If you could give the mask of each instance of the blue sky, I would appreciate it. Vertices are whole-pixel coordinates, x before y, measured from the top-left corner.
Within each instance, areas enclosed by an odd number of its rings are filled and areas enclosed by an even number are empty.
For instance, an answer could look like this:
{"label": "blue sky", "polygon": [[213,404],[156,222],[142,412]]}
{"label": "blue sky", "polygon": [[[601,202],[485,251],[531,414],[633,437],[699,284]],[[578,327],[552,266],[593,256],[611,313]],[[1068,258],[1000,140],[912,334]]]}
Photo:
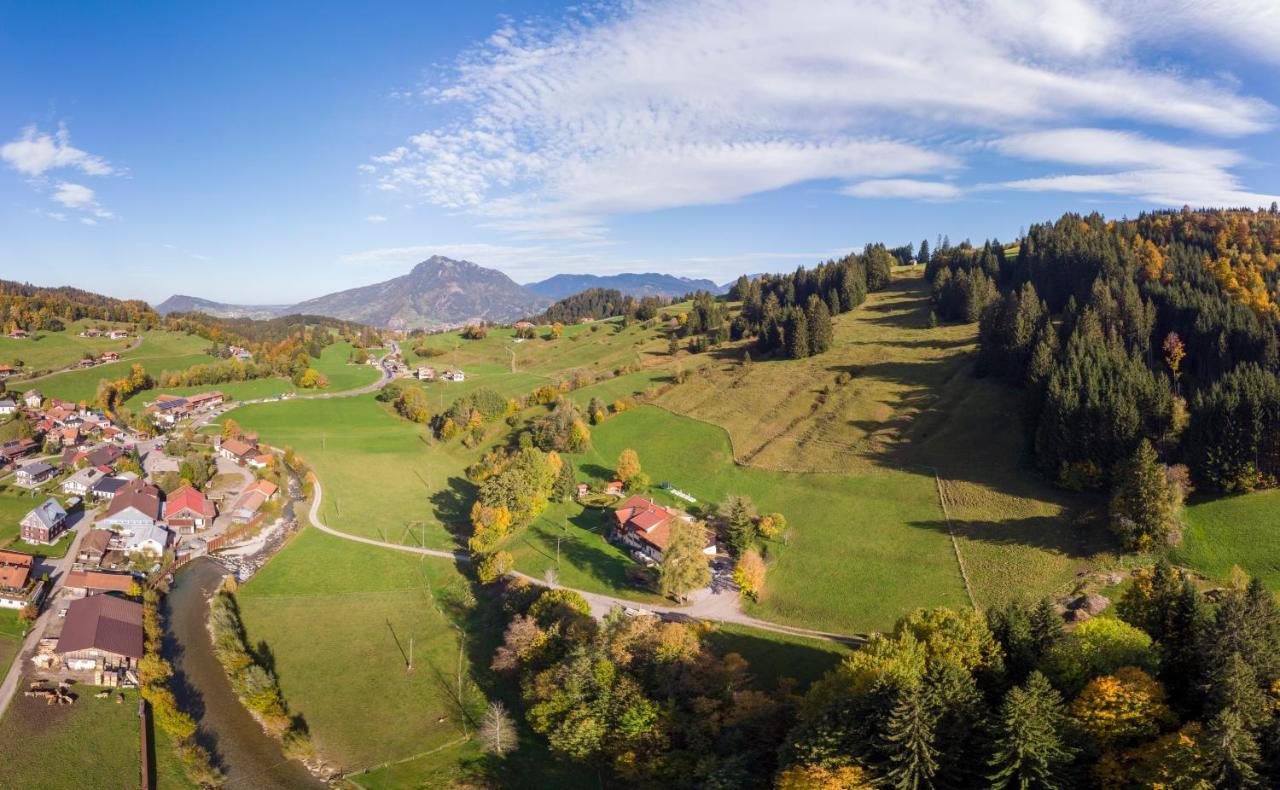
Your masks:
{"label": "blue sky", "polygon": [[159,301],[174,291],[234,302],[289,302],[394,276],[436,252],[500,268],[522,283],[560,272],[664,271],[725,281],[742,272],[786,270],[877,241],[1014,237],[1022,227],[1072,209],[1130,216],[1147,208],[1183,205],[1267,205],[1279,194],[1280,5],[1269,0],[1135,0],[1104,5],[1093,0],[872,1],[688,0],[564,6],[552,3],[367,3],[73,4],[3,3],[0,49],[0,276]]}

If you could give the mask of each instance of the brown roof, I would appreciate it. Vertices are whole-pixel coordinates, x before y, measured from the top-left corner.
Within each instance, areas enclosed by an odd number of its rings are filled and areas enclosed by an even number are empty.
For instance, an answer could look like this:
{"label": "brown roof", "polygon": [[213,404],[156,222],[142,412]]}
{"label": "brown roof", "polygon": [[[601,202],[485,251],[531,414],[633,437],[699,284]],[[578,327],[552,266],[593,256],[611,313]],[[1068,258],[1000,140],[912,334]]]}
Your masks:
{"label": "brown roof", "polygon": [[107,549],[113,534],[110,530],[104,529],[91,529],[84,538],[81,543],[80,552],[96,551],[100,553],[105,553]]}
{"label": "brown roof", "polygon": [[242,457],[252,452],[256,449],[249,443],[239,439],[229,439],[221,443],[221,448],[231,454],[237,457]]}
{"label": "brown roof", "polygon": [[99,595],[72,602],[67,611],[63,628],[56,647],[57,654],[90,649],[96,649],[139,660],[143,654],[142,604],[107,595]]}
{"label": "brown roof", "polygon": [[68,587],[107,592],[127,592],[135,581],[130,574],[90,570],[73,570],[68,573],[65,583]]}
{"label": "brown roof", "polygon": [[136,508],[153,520],[159,520],[161,512],[161,502],[158,489],[153,486],[144,484],[139,480],[134,480],[123,488],[113,497],[109,506],[101,518],[106,518],[114,515],[130,507]]}
{"label": "brown roof", "polygon": [[32,555],[17,552],[5,551],[0,551],[0,587],[20,590],[25,588],[29,578],[33,559]]}
{"label": "brown roof", "polygon": [[665,550],[669,536],[669,528],[673,515],[670,511],[643,497],[635,495],[624,502],[621,507],[614,511],[619,527],[622,531],[632,533],[661,550]]}

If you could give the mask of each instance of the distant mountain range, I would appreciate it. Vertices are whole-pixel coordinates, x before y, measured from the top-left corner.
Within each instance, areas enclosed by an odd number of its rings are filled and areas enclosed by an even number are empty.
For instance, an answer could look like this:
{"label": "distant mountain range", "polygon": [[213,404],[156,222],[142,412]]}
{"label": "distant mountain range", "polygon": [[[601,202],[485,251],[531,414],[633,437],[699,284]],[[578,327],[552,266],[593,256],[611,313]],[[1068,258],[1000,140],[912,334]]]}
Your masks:
{"label": "distant mountain range", "polygon": [[500,271],[437,255],[417,264],[408,274],[375,284],[350,289],[289,305],[247,305],[223,303],[186,295],[174,295],[154,307],[158,313],[200,312],[219,317],[267,319],[292,314],[319,315],[392,329],[445,328],[483,320],[501,324],[537,314],[557,300],[594,288],[615,289],[629,296],[677,297],[697,291],[725,294],[731,284],[720,285],[708,279],[694,279],[659,273],[628,273],[604,276],[585,274],[560,274],[522,287]]}
{"label": "distant mountain range", "polygon": [[542,281],[526,284],[525,288],[541,296],[556,300],[594,288],[619,290],[623,294],[637,297],[648,296],[677,297],[697,291],[706,291],[716,294],[725,292],[728,286],[721,286],[708,279],[694,279],[659,273],[625,273],[606,276],[586,274],[559,274]]}
{"label": "distant mountain range", "polygon": [[475,321],[508,322],[539,312],[554,301],[520,286],[500,271],[436,255],[418,264],[408,274],[382,282],[330,294],[291,305],[239,305],[220,303],[189,296],[175,295],[156,306],[157,312],[164,314],[193,311],[224,317],[268,318],[291,314],[322,315],[383,328],[403,329],[452,327]]}

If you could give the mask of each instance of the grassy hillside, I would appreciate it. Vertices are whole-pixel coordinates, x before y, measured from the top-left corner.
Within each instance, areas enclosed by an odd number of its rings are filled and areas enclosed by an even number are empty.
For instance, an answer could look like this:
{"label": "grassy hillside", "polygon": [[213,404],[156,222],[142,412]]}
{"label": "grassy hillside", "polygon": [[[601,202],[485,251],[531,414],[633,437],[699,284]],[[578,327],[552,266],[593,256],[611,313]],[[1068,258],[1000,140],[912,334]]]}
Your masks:
{"label": "grassy hillside", "polygon": [[1253,576],[1259,576],[1273,589],[1280,589],[1280,537],[1274,527],[1276,514],[1280,505],[1280,490],[1273,489],[1242,495],[1194,501],[1186,509],[1183,543],[1173,552],[1172,561],[1193,568],[1213,579],[1227,580],[1233,566],[1238,566]]}
{"label": "grassy hillside", "polygon": [[13,365],[16,360],[21,360],[26,368],[32,371],[53,370],[76,364],[87,352],[99,357],[105,351],[125,352],[135,339],[111,340],[105,337],[89,338],[80,337],[79,333],[88,326],[124,326],[108,322],[78,321],[70,324],[62,332],[36,331],[30,339],[16,340],[0,335],[0,363]]}
{"label": "grassy hillside", "polygon": [[144,334],[140,346],[122,357],[121,361],[88,369],[67,371],[16,385],[15,389],[37,388],[47,397],[55,397],[75,402],[92,400],[95,396],[98,383],[104,379],[117,379],[128,375],[133,364],[140,364],[154,375],[167,370],[181,370],[198,363],[212,361],[213,357],[203,353],[209,342],[197,336],[164,331],[152,331]]}

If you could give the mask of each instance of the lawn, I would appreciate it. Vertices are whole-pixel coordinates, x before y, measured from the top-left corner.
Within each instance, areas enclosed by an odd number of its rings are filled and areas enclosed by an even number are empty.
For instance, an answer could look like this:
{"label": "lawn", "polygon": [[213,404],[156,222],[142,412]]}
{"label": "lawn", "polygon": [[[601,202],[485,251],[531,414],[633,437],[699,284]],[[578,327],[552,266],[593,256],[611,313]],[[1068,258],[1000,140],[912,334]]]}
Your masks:
{"label": "lawn", "polygon": [[320,358],[313,360],[312,366],[329,379],[329,391],[341,391],[363,387],[376,381],[381,374],[379,368],[374,366],[351,364],[349,361],[354,350],[350,343],[343,341],[337,341],[323,348]]}
{"label": "lawn", "polygon": [[[303,716],[321,754],[350,771],[416,755],[460,738],[466,714],[469,728],[486,702],[469,678],[470,666],[464,666],[463,705],[457,705],[457,676],[460,657],[459,632],[442,612],[469,595],[469,586],[449,562],[355,544],[306,528],[238,594],[250,641],[267,643],[273,653],[284,694],[292,711]],[[405,671],[412,639],[414,670]]]}
{"label": "lawn", "polygon": [[1280,535],[1274,527],[1277,513],[1280,509],[1280,490],[1272,489],[1247,494],[1210,499],[1197,499],[1184,510],[1185,527],[1182,544],[1172,551],[1172,561],[1192,568],[1213,579],[1226,581],[1234,564],[1252,575],[1259,576],[1273,589],[1280,589]]}
{"label": "lawn", "polygon": [[965,606],[967,600],[942,516],[932,476],[887,469],[869,469],[858,475],[782,473],[734,465],[725,432],[717,427],[648,405],[617,415],[593,430],[593,449],[577,459],[581,479],[603,481],[609,477],[623,448],[635,449],[654,483],[668,482],[698,498],[700,505],[722,501],[729,494],[749,495],[762,512],[777,511],[787,516],[789,539],[769,546],[771,570],[762,601],[746,608],[756,616],[794,625],[850,633],[889,628],[900,615],[918,606]]}
{"label": "lawn", "polygon": [[108,322],[77,321],[70,324],[63,332],[36,331],[30,339],[16,340],[0,335],[0,363],[11,364],[20,359],[26,368],[32,371],[56,370],[77,363],[87,352],[98,358],[104,351],[114,351],[122,353],[134,342],[135,338],[112,340],[104,337],[84,338],[78,335],[87,325],[98,326],[122,326]]}
{"label": "lawn", "polygon": [[19,610],[5,608],[0,610],[0,676],[7,672],[13,660],[20,648],[25,626],[19,619]]}
{"label": "lawn", "polygon": [[[107,699],[94,699],[95,687],[79,686],[74,689],[80,698],[72,705],[50,707],[41,699],[16,696],[0,722],[0,787],[28,790],[62,790],[75,787],[112,788],[138,788],[140,777],[138,701],[137,691],[124,691],[124,703],[116,704],[114,691]],[[160,789],[193,787],[182,773],[170,741],[162,732],[156,738],[157,785]]]}
{"label": "lawn", "polygon": [[773,690],[784,677],[797,681],[797,691],[802,691],[853,652],[853,648],[839,643],[761,630],[728,623],[716,625],[704,638],[719,654],[737,653],[747,660],[751,674],[757,686],[763,690]]}

